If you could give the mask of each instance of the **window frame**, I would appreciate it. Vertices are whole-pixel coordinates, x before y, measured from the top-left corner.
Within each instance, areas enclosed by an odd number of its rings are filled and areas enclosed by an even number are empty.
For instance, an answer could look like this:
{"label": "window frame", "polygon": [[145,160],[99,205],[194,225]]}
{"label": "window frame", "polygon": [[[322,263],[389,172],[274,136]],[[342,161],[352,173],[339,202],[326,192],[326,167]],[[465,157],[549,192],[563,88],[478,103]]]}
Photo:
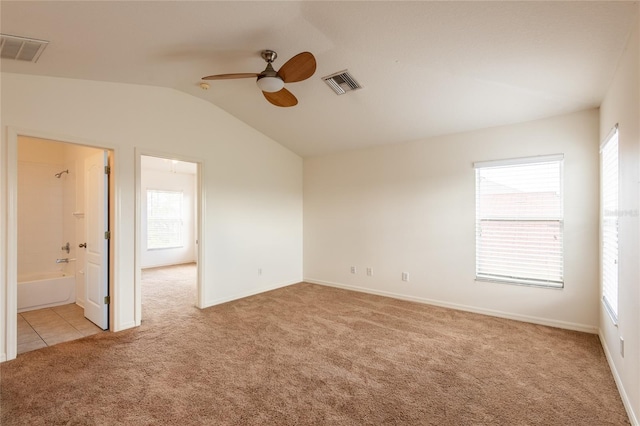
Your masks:
{"label": "window frame", "polygon": [[[619,180],[619,135],[618,124],[616,124],[605,138],[600,147],[600,238],[600,270],[601,292],[601,301],[607,313],[616,327],[618,325],[619,291],[619,196],[620,191]],[[608,150],[615,148],[615,170],[608,171],[604,168],[611,163],[607,161]],[[615,175],[615,194],[606,193],[609,174]],[[615,240],[611,241],[606,238],[612,234],[607,231],[608,224],[607,217],[612,217],[615,230]],[[606,262],[610,255],[613,255],[615,267],[611,268]],[[611,300],[607,297],[608,289],[613,291],[616,300]],[[608,196],[615,196],[615,205],[608,205]],[[607,278],[616,278],[611,284],[614,288],[609,287]],[[610,250],[613,245],[616,250]]]}
{"label": "window frame", "polygon": [[[152,188],[146,188],[146,231],[145,246],[148,251],[163,250],[176,249],[184,247],[184,192],[180,190],[158,189]],[[149,197],[151,193],[159,193],[180,194],[180,207],[179,209],[180,213],[178,218],[170,218],[170,220],[179,223],[179,235],[174,244],[163,246],[154,247],[150,246],[150,238],[151,234],[149,224],[154,218],[151,217],[151,213],[152,209],[150,207]]]}
{"label": "window frame", "polygon": [[[565,254],[564,235],[564,154],[549,155],[477,162],[473,164],[475,171],[475,179],[476,215],[475,220],[476,240],[475,281],[490,282],[555,289],[564,289],[564,258]],[[559,213],[557,217],[551,218],[541,215],[538,219],[532,216],[525,218],[514,217],[507,220],[501,219],[497,216],[490,217],[486,215],[481,216],[481,196],[486,193],[481,192],[482,188],[480,182],[483,170],[510,167],[518,167],[522,166],[549,163],[558,163],[558,178],[557,182],[559,203],[557,207]],[[531,273],[527,276],[519,276],[518,272],[510,275],[495,273],[497,269],[494,262],[494,274],[490,270],[491,262],[482,263],[481,258],[491,251],[483,250],[483,244],[487,244],[485,240],[481,240],[482,229],[482,222],[507,221],[512,223],[519,232],[527,228],[526,224],[532,224],[540,221],[557,223],[557,231],[560,235],[559,250],[559,267],[551,270],[557,273],[559,279],[543,279],[535,277],[535,273]],[[510,271],[523,272],[523,267],[516,266]],[[513,258],[503,257],[504,262],[515,259]],[[489,272],[480,270],[489,266]],[[527,193],[536,194],[533,190]]]}

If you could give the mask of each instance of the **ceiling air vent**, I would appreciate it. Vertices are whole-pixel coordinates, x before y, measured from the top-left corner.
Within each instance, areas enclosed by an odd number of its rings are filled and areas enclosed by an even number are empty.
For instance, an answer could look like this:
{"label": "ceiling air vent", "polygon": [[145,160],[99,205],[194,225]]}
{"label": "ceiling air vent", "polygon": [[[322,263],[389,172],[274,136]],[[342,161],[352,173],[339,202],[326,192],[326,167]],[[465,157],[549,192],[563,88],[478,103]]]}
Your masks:
{"label": "ceiling air vent", "polygon": [[17,36],[2,34],[0,34],[0,57],[4,59],[12,59],[32,62],[36,62],[49,42],[48,41],[33,39]]}
{"label": "ceiling air vent", "polygon": [[344,94],[344,93],[362,88],[356,80],[349,74],[347,70],[342,71],[322,78],[333,91],[338,95]]}

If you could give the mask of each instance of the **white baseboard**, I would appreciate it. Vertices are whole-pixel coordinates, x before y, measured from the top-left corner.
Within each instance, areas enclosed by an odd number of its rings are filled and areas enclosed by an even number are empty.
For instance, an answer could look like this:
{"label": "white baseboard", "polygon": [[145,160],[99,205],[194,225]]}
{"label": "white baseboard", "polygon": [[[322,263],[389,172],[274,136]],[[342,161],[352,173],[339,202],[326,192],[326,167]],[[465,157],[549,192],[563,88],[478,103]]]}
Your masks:
{"label": "white baseboard", "polygon": [[601,330],[599,330],[599,338],[605,354],[605,356],[611,371],[618,390],[632,426],[639,426],[640,424],[636,415],[633,410],[633,407],[626,392],[619,374],[617,370],[603,334]]}
{"label": "white baseboard", "polygon": [[0,363],[7,361],[7,357],[6,353],[0,353]]}
{"label": "white baseboard", "polygon": [[236,300],[251,296],[284,287],[285,287],[302,282],[300,280],[297,280],[289,282],[281,283],[263,287],[253,290],[246,292],[238,293],[230,296],[219,298],[209,301],[205,301],[205,304],[202,309],[225,303]]}
{"label": "white baseboard", "polygon": [[567,322],[531,316],[523,315],[500,311],[481,308],[465,305],[418,297],[378,290],[374,290],[362,287],[324,281],[311,278],[304,278],[305,282],[339,288],[393,298],[448,308],[491,316],[531,323],[593,334],[598,334],[598,328],[593,326],[583,324]]}

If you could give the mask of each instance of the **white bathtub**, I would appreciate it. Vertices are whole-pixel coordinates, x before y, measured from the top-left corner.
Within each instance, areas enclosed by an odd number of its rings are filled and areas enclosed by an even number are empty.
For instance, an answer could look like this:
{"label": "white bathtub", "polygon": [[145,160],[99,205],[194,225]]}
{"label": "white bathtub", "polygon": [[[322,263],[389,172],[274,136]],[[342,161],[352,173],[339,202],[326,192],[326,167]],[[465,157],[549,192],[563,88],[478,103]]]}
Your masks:
{"label": "white bathtub", "polygon": [[18,308],[18,312],[21,312],[66,304],[75,303],[75,277],[58,272],[52,273],[31,275],[19,278],[17,289]]}

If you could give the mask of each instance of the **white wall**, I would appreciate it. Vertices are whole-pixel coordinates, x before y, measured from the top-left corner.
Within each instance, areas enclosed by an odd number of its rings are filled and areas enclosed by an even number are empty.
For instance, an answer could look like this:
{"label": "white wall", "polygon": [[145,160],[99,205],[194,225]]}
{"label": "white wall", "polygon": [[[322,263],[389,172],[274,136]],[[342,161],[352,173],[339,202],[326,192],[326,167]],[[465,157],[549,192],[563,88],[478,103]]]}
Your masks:
{"label": "white wall", "polygon": [[[0,248],[14,250],[6,244],[11,238],[7,222],[12,205],[8,171],[13,133],[76,142],[95,147],[112,148],[114,153],[115,219],[112,242],[115,252],[113,329],[120,330],[136,325],[135,273],[134,262],[136,149],[166,153],[200,160],[203,166],[202,179],[206,205],[202,240],[204,253],[202,263],[204,305],[210,305],[300,281],[302,277],[302,161],[300,157],[209,103],[171,89],[3,73],[1,77],[2,140],[0,184],[1,201]],[[11,328],[15,321],[9,308],[14,294],[7,263],[4,259],[0,265],[0,314],[7,326],[0,335],[0,359],[15,356],[14,348],[7,346],[7,339],[14,341],[15,335]]]}
{"label": "white wall", "polygon": [[[141,183],[142,195],[141,199],[142,233],[143,248],[142,252],[141,267],[145,268],[185,263],[196,262],[195,210],[196,204],[196,175],[148,169],[142,168]],[[148,249],[146,245],[147,237],[147,205],[146,190],[157,190],[179,191],[183,193],[183,245],[179,247],[163,249]]]}
{"label": "white wall", "polygon": [[[598,110],[589,110],[568,115],[515,125],[435,138],[417,142],[386,146],[306,159],[304,165],[304,270],[305,280],[442,305],[580,330],[596,332],[598,323]],[[473,162],[559,153],[564,153],[565,227],[565,284],[562,290],[509,285],[475,281],[475,183]],[[410,282],[401,281],[402,271],[410,274]],[[366,267],[373,267],[373,276],[366,276]],[[357,267],[357,274],[349,273],[352,265]]]}
{"label": "white wall", "polygon": [[[636,425],[640,419],[640,216],[640,65],[640,34],[639,25],[636,20],[636,25],[600,110],[600,139],[603,140],[614,125],[619,123],[619,298],[618,327],[614,325],[604,308],[600,305],[600,336],[627,409]],[[624,339],[624,358],[620,351],[620,338]]]}

